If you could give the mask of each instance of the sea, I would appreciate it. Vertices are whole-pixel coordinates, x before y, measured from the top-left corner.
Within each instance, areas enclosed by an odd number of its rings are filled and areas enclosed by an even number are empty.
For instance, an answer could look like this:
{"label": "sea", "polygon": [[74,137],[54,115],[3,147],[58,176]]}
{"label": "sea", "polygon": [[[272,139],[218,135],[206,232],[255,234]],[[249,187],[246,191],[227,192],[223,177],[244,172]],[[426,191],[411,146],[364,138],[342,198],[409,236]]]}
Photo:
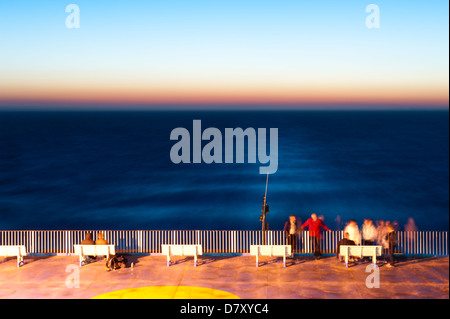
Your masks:
{"label": "sea", "polygon": [[[267,184],[268,223],[271,230],[282,229],[291,213],[304,222],[314,212],[332,229],[340,229],[352,218],[360,225],[365,218],[392,221],[401,231],[409,218],[413,218],[419,230],[449,230],[449,111],[274,111],[206,111],[182,110],[160,111],[4,111],[0,112],[0,230],[261,230],[260,216]],[[170,152],[178,141],[170,138],[174,128],[185,128],[194,144],[193,120],[201,120],[202,130],[214,128],[224,134],[226,128],[267,128],[267,147],[271,128],[278,129],[278,169],[273,175],[260,174],[261,162],[249,163],[247,154],[243,163],[214,163],[173,163]],[[203,148],[210,141],[204,140],[199,143]]]}

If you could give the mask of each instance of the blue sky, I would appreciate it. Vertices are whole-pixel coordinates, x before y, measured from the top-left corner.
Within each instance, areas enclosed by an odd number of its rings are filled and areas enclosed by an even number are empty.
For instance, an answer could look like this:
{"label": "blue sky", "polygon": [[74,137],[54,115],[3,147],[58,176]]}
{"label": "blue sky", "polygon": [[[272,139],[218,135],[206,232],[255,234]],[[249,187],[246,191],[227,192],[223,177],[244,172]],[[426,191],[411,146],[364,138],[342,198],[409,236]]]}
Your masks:
{"label": "blue sky", "polygon": [[[26,96],[26,101],[60,99],[72,92],[90,99],[102,100],[112,95],[123,101],[138,96],[139,101],[162,101],[166,98],[177,96],[179,101],[194,101],[199,98],[222,101],[228,97],[250,101],[260,96],[268,100],[313,101],[329,96],[328,102],[346,100],[369,101],[381,96],[386,101],[437,100],[448,104],[448,11],[448,1],[290,1],[285,0],[233,1],[178,0],[170,1],[27,1],[17,0],[0,3],[0,93],[0,101],[14,101]],[[364,9],[373,2],[380,7],[381,29],[368,29],[364,23],[368,14]],[[68,14],[64,9],[72,2],[80,7],[80,29],[68,29],[64,23]]]}

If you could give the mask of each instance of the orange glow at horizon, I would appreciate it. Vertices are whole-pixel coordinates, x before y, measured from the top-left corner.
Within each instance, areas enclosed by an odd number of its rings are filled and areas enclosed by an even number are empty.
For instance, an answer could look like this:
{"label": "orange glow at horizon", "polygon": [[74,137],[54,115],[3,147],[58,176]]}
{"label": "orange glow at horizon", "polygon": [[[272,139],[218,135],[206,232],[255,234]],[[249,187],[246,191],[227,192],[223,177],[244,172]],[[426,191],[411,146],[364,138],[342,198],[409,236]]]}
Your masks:
{"label": "orange glow at horizon", "polygon": [[61,86],[49,88],[35,84],[26,88],[22,87],[4,85],[0,93],[0,104],[53,104],[57,103],[72,104],[94,104],[109,105],[196,104],[202,105],[213,104],[284,104],[289,105],[302,104],[306,105],[329,104],[401,104],[441,106],[448,105],[449,101],[448,89],[434,85],[429,87],[416,88],[407,86],[389,87],[385,86],[371,87],[364,87],[328,86],[322,89],[315,86],[288,86],[284,85],[276,86],[267,85],[263,86],[204,86],[188,85],[175,88],[151,85],[147,87],[113,86],[100,88],[92,86]]}

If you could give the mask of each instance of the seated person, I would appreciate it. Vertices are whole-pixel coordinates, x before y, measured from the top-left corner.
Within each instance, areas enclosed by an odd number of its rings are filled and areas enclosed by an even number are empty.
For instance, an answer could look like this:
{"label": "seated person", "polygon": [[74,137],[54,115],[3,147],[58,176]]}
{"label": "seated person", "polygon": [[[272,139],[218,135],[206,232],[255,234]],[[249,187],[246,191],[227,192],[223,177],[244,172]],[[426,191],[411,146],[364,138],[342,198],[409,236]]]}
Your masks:
{"label": "seated person", "polygon": [[[98,239],[95,242],[96,245],[109,245],[108,241],[104,239],[104,235],[103,233],[99,233],[98,235]],[[103,257],[106,261],[106,256],[104,256]]]}
{"label": "seated person", "polygon": [[341,262],[342,260],[342,258],[340,254],[340,246],[343,245],[355,245],[355,242],[349,239],[350,235],[348,232],[345,232],[344,234],[344,238],[339,241],[337,248],[337,259],[338,257]]}
{"label": "seated person", "polygon": [[[84,240],[81,241],[80,245],[95,245],[95,243],[92,239],[92,235],[91,233],[87,233]],[[86,260],[88,263],[96,257],[94,256],[85,256],[87,257]]]}
{"label": "seated person", "polygon": [[103,233],[99,233],[98,236],[98,240],[95,241],[95,244],[98,245],[107,245],[109,244],[107,240],[104,239],[104,237]]}
{"label": "seated person", "polygon": [[345,227],[344,232],[344,233],[347,232],[349,233],[349,237],[348,238],[353,241],[354,241],[355,245],[360,245],[361,243],[361,234],[359,230],[359,228],[355,220],[350,220],[349,224]]}
{"label": "seated person", "polygon": [[92,239],[92,235],[91,233],[87,233],[85,239],[81,241],[80,245],[94,245],[95,243]]}

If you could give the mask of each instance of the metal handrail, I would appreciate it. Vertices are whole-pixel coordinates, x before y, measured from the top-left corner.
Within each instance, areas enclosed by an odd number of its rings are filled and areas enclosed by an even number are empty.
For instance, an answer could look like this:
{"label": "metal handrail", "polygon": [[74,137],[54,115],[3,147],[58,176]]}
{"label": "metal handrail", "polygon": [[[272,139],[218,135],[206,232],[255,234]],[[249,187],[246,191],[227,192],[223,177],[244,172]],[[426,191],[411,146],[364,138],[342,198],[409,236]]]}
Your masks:
{"label": "metal handrail", "polygon": [[[104,234],[105,239],[116,246],[116,251],[123,253],[136,254],[156,254],[161,253],[161,244],[199,244],[203,246],[204,253],[215,254],[245,254],[250,252],[250,245],[260,245],[264,242],[270,245],[287,245],[287,240],[283,231],[279,230],[268,231],[254,230],[90,230],[2,230],[0,234],[0,245],[25,245],[29,254],[36,255],[61,254],[69,255],[74,253],[73,245],[78,244],[83,240],[88,232],[92,233],[94,241],[100,232]],[[440,257],[449,256],[448,249],[448,231],[398,231],[396,252],[408,256],[436,256]],[[338,242],[343,236],[343,231],[332,231],[322,233],[321,246],[322,253],[335,255]],[[309,254],[313,252],[307,230],[299,234],[294,252],[298,254]]]}

